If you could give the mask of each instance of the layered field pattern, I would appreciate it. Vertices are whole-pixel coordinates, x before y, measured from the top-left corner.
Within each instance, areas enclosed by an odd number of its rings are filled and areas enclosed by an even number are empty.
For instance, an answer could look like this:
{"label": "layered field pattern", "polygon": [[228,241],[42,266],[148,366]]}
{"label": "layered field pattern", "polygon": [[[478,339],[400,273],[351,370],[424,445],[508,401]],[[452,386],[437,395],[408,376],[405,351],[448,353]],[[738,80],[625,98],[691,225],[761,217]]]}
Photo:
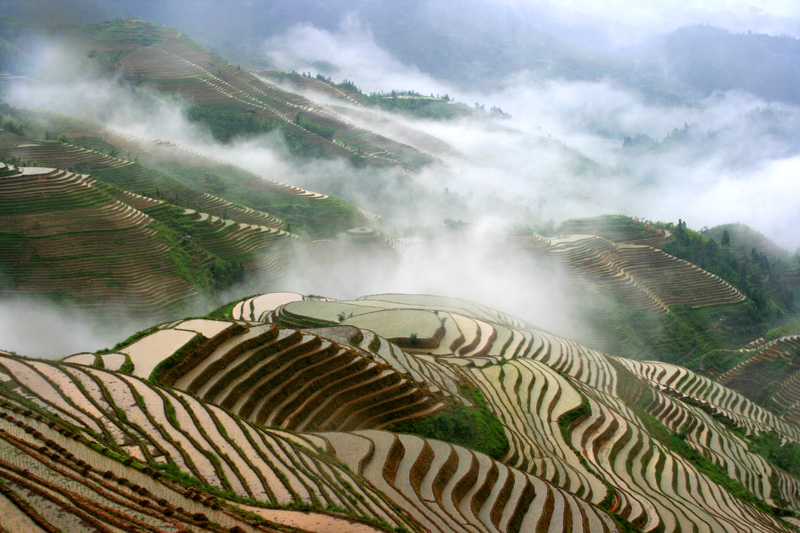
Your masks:
{"label": "layered field pattern", "polygon": [[[84,475],[84,482],[125,478],[115,496],[126,509],[119,520],[144,520],[141,499],[171,521],[205,519],[240,520],[225,507],[243,499],[250,514],[299,524],[298,506],[332,524],[414,531],[618,531],[624,525],[644,531],[791,531],[793,512],[800,511],[800,480],[750,449],[748,438],[776,431],[786,443],[800,441],[800,431],[790,417],[780,417],[720,383],[674,365],[617,358],[551,334],[505,313],[463,300],[424,295],[382,294],[344,301],[286,292],[253,296],[228,307],[228,319],[196,318],[167,322],[146,330],[104,354],[80,353],[55,363],[0,355],[0,406],[28,441],[45,434],[44,444],[13,442],[51,482],[76,489],[60,476]],[[440,438],[397,431],[428,420],[449,420],[464,410],[482,410],[497,420],[507,440],[506,452],[494,457],[451,441],[439,422]],[[34,498],[29,506],[16,503],[30,487],[12,472],[2,478],[19,524],[46,522],[50,507]],[[100,482],[86,504],[106,509],[108,495]],[[65,465],[52,464],[52,453],[63,456],[46,438],[69,450]],[[770,345],[774,349],[797,341],[788,337]],[[195,489],[175,488],[191,478]],[[127,495],[134,484],[140,496]],[[186,497],[204,510],[185,504]]]}

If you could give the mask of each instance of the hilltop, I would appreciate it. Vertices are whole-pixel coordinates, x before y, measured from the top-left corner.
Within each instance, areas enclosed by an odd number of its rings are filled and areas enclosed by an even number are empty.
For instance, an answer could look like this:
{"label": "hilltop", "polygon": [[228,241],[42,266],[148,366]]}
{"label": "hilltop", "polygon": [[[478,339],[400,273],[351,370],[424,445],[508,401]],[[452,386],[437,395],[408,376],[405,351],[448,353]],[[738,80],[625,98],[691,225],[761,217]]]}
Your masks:
{"label": "hilltop", "polygon": [[[526,531],[552,528],[592,531],[663,530],[790,531],[800,480],[776,465],[763,446],[771,434],[795,448],[800,429],[719,384],[674,365],[636,362],[605,354],[548,333],[507,314],[465,301],[424,295],[382,294],[344,301],[286,293],[260,295],[228,305],[210,318],[172,321],[141,332],[104,353],[81,353],[53,363],[0,354],[0,405],[4,458],[0,467],[5,499],[16,524],[52,524],[51,504],[67,519],[120,526],[125,523],[239,524],[243,529],[292,526],[311,531],[318,527],[362,527],[364,531]],[[110,490],[125,510],[109,514]],[[54,490],[50,499],[21,496]],[[66,502],[86,493],[79,509]]]}
{"label": "hilltop", "polygon": [[738,255],[752,254],[753,250],[764,255],[771,261],[785,261],[789,260],[790,256],[789,252],[782,248],[765,236],[756,230],[744,224],[738,223],[733,224],[726,224],[712,227],[702,232],[718,242],[722,243],[724,232],[728,233],[728,244]]}

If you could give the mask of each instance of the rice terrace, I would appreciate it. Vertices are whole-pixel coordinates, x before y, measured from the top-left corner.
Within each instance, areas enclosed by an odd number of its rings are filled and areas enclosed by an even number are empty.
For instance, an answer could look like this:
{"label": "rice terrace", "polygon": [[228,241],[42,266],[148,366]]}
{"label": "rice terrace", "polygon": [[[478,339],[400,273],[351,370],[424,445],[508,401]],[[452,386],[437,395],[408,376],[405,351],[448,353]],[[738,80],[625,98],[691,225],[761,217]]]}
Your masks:
{"label": "rice terrace", "polygon": [[800,170],[800,9],[765,0],[753,6],[643,2],[635,13],[606,1],[601,7],[534,0],[413,0],[397,3],[356,0],[257,0],[246,3],[100,0],[0,1],[0,532],[118,531],[313,532],[788,532],[800,530],[800,218],[796,175]]}

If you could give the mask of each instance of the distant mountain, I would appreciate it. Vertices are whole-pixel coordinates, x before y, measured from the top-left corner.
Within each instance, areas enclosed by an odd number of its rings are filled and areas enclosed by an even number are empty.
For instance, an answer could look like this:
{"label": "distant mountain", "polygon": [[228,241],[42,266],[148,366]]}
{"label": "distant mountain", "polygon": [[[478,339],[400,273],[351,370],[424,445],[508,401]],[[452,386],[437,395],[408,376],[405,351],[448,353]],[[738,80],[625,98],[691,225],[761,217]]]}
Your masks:
{"label": "distant mountain", "polygon": [[[335,0],[324,2],[313,0],[259,0],[243,3],[233,10],[225,3],[214,0],[200,0],[196,2],[143,0],[135,3],[118,0],[76,0],[75,17],[66,13],[59,20],[66,22],[98,21],[113,18],[140,18],[176,27],[188,33],[205,45],[225,51],[238,59],[245,54],[252,61],[264,63],[263,44],[266,39],[281,34],[294,25],[309,24],[330,31],[336,30],[345,14],[355,13],[371,30],[378,45],[406,64],[414,65],[425,73],[463,85],[492,86],[518,70],[533,70],[543,78],[596,79],[607,74],[609,57],[598,50],[578,49],[558,37],[559,30],[545,31],[539,10],[521,6],[505,6],[492,2],[467,3],[459,0],[438,1],[412,0],[397,4],[367,0]],[[7,1],[0,1],[0,12],[46,24],[55,23],[50,11]]]}
{"label": "distant mountain", "polygon": [[682,28],[666,37],[660,52],[668,76],[674,77],[703,95],[708,95],[715,91],[738,90],[745,91],[769,101],[776,101],[796,104],[800,102],[800,40],[786,36],[779,37],[757,34],[734,34],[722,29],[705,26],[693,26]]}
{"label": "distant mountain", "polygon": [[[770,101],[800,103],[800,40],[787,36],[778,37],[756,33],[738,34],[710,26],[686,26],[644,45],[619,49],[612,42],[610,26],[592,25],[582,18],[566,21],[555,12],[541,6],[484,2],[411,0],[398,4],[365,0],[259,0],[243,3],[233,10],[219,0],[171,1],[144,0],[133,3],[121,0],[79,0],[25,3],[0,0],[0,13],[47,25],[105,20],[111,18],[139,18],[173,26],[191,35],[198,42],[237,62],[270,67],[264,52],[264,42],[296,25],[308,24],[329,32],[337,32],[344,16],[354,13],[374,37],[376,44],[404,63],[438,79],[446,80],[462,87],[498,88],[509,75],[527,70],[540,79],[595,80],[607,78],[635,88],[656,99],[684,99],[711,94],[715,90],[743,90]],[[341,77],[334,65],[316,64],[321,73]],[[15,51],[0,46],[0,58]]]}

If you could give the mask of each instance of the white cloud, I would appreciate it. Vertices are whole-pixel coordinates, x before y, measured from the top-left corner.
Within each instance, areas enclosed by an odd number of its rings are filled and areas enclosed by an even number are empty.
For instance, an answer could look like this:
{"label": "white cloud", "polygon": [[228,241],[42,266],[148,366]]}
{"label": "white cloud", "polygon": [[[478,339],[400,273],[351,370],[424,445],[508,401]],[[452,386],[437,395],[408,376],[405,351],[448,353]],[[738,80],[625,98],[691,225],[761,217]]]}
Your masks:
{"label": "white cloud", "polygon": [[[523,72],[507,80],[503,89],[492,94],[460,93],[401,63],[377,45],[368,30],[354,17],[347,17],[337,32],[332,33],[306,26],[292,29],[296,49],[310,57],[322,50],[324,59],[342,58],[342,75],[360,83],[363,75],[386,88],[400,87],[453,93],[465,101],[497,105],[514,115],[514,120],[495,123],[484,120],[438,121],[397,120],[405,126],[420,129],[449,143],[462,156],[444,155],[451,168],[431,167],[418,176],[416,189],[390,174],[354,169],[343,161],[299,163],[287,155],[277,134],[220,146],[202,129],[186,121],[184,103],[156,94],[131,92],[113,81],[64,82],[12,88],[7,99],[14,105],[51,109],[100,121],[135,135],[159,138],[212,154],[268,178],[339,195],[370,210],[397,218],[389,226],[439,225],[445,216],[477,220],[500,213],[513,222],[523,217],[536,224],[540,210],[544,220],[617,213],[671,221],[683,218],[696,227],[739,221],[747,223],[791,250],[800,245],[800,235],[790,223],[796,197],[789,175],[800,150],[799,109],[774,106],[776,131],[754,129],[746,115],[767,105],[743,93],[719,93],[693,105],[653,105],[638,94],[606,82],[539,81]],[[639,155],[621,150],[622,137],[645,133],[657,141],[686,124],[697,124],[698,140]],[[458,198],[454,203],[440,200],[445,188]]]}
{"label": "white cloud", "polygon": [[66,305],[58,306],[43,298],[39,299],[19,296],[4,296],[0,304],[0,350],[11,351],[27,356],[59,359],[71,354],[86,351],[92,351],[108,348],[127,337],[142,327],[142,323],[129,320],[117,320],[113,324],[99,323],[97,319],[76,308]]}
{"label": "white cloud", "polygon": [[[377,45],[371,30],[354,12],[344,15],[336,31],[328,31],[309,24],[302,24],[289,28],[285,33],[267,40],[264,45],[264,54],[281,70],[307,71],[329,75],[339,81],[345,78],[354,80],[367,91],[386,91],[406,87],[412,79],[415,87],[430,92],[441,93],[443,85],[421,72],[414,66],[405,64]],[[331,69],[324,69],[323,64],[331,66]]]}

